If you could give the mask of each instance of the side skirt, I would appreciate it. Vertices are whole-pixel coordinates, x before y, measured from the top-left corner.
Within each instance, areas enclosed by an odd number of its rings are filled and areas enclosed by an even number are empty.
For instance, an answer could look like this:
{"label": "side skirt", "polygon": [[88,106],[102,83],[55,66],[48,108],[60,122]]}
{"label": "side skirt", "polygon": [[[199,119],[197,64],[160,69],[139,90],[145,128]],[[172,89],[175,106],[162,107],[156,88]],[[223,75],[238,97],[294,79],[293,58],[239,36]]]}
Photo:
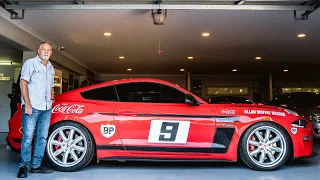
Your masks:
{"label": "side skirt", "polygon": [[156,158],[138,157],[134,157],[118,156],[120,157],[114,156],[116,157],[100,158],[97,160],[108,161],[118,161],[122,162],[129,161],[139,161],[156,162],[237,162],[235,161],[220,159],[204,159],[186,158]]}

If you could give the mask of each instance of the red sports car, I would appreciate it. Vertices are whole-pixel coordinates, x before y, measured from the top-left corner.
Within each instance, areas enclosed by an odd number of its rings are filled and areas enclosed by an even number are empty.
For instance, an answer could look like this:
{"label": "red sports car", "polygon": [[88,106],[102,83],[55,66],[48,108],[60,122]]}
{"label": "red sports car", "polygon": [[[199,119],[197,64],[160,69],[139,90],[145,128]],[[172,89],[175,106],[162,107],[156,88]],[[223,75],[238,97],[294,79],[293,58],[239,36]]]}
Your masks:
{"label": "red sports car", "polygon": [[[111,81],[93,85],[67,92],[57,96],[52,109],[52,117],[46,152],[46,156],[52,167],[60,171],[75,171],[85,167],[95,157],[99,160],[112,160],[127,161],[131,160],[170,161],[229,161],[234,162],[241,160],[248,166],[255,170],[275,170],[291,159],[311,156],[313,148],[313,134],[311,122],[293,111],[278,107],[247,104],[209,104],[200,98],[177,85],[161,80],[145,78],[136,78]],[[21,138],[21,108],[9,121],[10,128],[7,141],[12,150],[19,151]]]}

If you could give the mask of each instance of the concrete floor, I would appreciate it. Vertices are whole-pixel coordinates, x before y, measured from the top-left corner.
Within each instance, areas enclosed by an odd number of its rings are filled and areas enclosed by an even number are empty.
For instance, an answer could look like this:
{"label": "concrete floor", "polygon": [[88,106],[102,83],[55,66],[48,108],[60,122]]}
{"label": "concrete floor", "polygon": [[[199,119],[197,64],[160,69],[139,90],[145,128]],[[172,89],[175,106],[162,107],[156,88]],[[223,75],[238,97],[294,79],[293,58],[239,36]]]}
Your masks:
{"label": "concrete floor", "polygon": [[[54,180],[83,180],[87,179],[102,180],[152,180],[192,180],[190,179],[199,180],[252,180],[311,180],[319,178],[320,170],[320,154],[314,158],[296,161],[286,165],[277,171],[267,172],[262,172],[254,171],[241,164],[233,163],[157,163],[135,162],[128,162],[124,163],[116,162],[101,162],[98,164],[91,164],[86,168],[78,172],[55,172],[52,174],[47,175],[43,174],[32,174],[28,173],[28,179],[37,180],[41,179]],[[17,179],[16,174],[18,170],[19,154],[13,152],[7,149],[5,145],[0,145],[0,180],[6,180]],[[315,140],[315,151],[320,153],[320,139]]]}

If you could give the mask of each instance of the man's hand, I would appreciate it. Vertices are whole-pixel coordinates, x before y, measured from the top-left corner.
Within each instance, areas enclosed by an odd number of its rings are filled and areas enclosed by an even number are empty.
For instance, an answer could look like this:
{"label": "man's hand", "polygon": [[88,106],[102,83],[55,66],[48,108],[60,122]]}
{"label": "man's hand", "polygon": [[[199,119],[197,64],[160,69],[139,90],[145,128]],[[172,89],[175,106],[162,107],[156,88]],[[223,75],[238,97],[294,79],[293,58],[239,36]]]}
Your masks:
{"label": "man's hand", "polygon": [[26,104],[25,107],[25,112],[26,114],[31,115],[32,113],[32,108],[31,104]]}

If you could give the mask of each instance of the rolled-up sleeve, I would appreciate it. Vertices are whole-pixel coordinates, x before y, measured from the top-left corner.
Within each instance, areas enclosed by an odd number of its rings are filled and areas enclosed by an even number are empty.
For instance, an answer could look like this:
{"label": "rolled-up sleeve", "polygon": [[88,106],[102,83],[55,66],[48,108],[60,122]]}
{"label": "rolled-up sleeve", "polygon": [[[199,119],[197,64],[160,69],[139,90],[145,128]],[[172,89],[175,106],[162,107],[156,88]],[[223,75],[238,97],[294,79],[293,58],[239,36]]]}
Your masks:
{"label": "rolled-up sleeve", "polygon": [[29,82],[31,78],[32,74],[34,70],[34,67],[32,63],[31,64],[31,60],[30,62],[29,60],[25,62],[22,67],[21,74],[21,78],[19,79],[24,80],[25,80]]}

